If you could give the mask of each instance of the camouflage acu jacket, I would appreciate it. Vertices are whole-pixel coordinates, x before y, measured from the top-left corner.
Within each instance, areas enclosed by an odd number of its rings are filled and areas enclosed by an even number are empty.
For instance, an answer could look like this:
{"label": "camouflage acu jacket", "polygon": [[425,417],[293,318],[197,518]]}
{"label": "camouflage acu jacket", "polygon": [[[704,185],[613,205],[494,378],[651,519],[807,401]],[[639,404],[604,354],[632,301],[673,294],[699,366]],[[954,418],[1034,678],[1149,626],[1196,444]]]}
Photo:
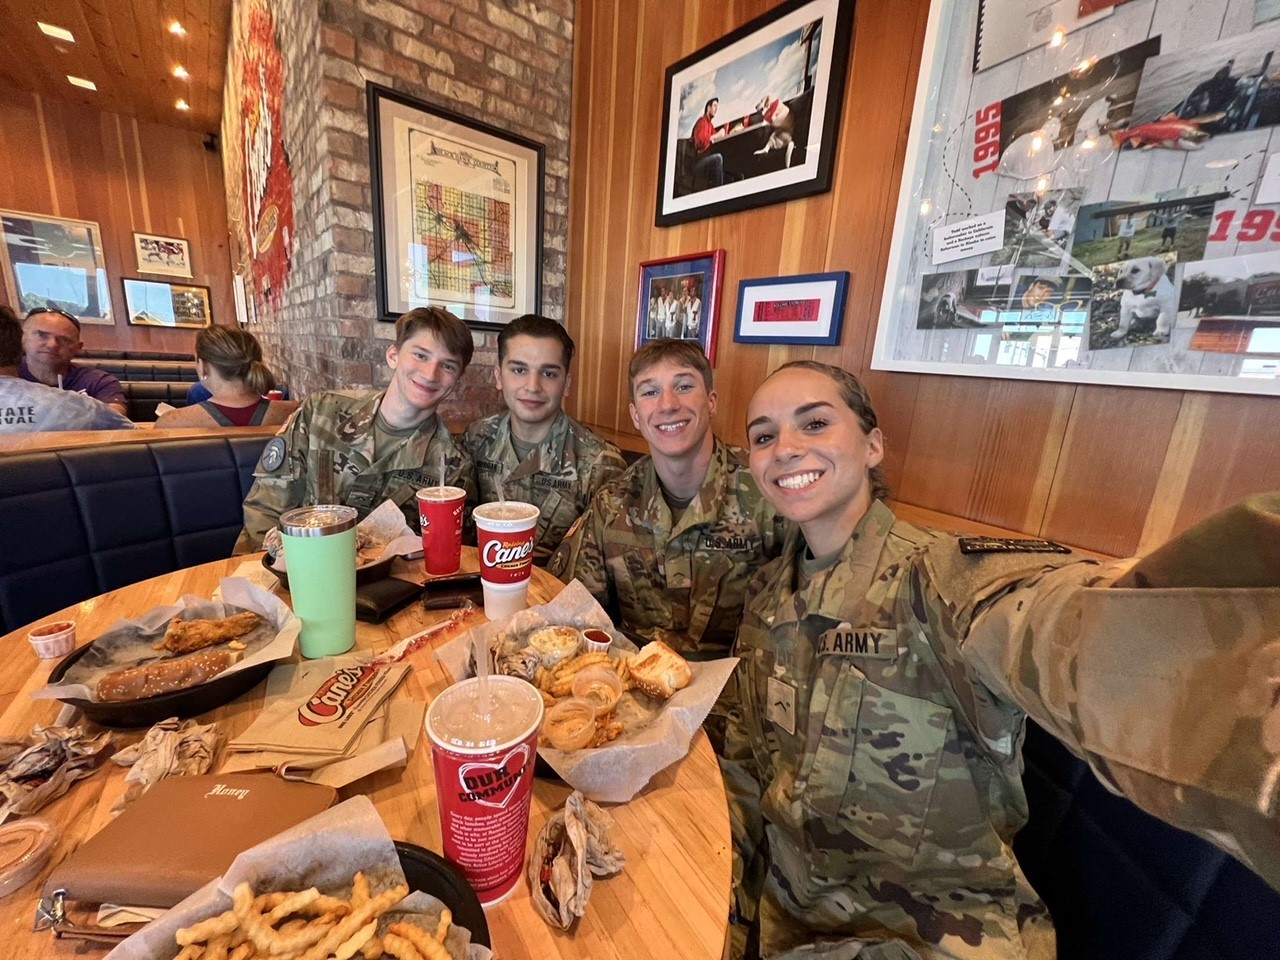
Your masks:
{"label": "camouflage acu jacket", "polygon": [[547,569],[563,580],[579,579],[623,628],[643,641],[659,636],[686,651],[727,652],[741,614],[748,579],[765,560],[777,554],[781,541],[774,511],[758,491],[748,469],[746,452],[717,440],[704,486],[674,526],[651,458],[645,457],[600,490],[575,530],[555,553]]}
{"label": "camouflage acu jacket", "polygon": [[624,472],[627,466],[618,449],[561,411],[544,441],[521,463],[512,444],[509,413],[492,416],[472,423],[465,432],[464,445],[473,462],[479,504],[498,500],[497,480],[502,479],[505,497],[536,504],[542,509],[534,545],[534,561],[543,566],[602,485]]}
{"label": "camouflage acu jacket", "polygon": [[[1175,572],[1159,590],[1111,587],[1132,561],[1108,564],[1046,554],[962,555],[954,537],[931,534],[900,522],[876,501],[835,564],[798,587],[799,532],[753,582],[735,650],[744,660],[737,713],[730,725],[724,773],[731,799],[740,913],[750,916],[756,894],[751,879],[765,877],[758,904],[763,958],[783,957],[822,934],[828,943],[806,957],[883,955],[848,951],[862,941],[895,941],[926,959],[1030,957],[1019,922],[1020,875],[1009,843],[1027,816],[1018,753],[1027,714],[1089,761],[1102,780],[1154,814],[1229,848],[1274,885],[1280,885],[1280,787],[1280,708],[1275,702],[1280,651],[1280,565],[1273,566],[1268,583],[1238,584],[1223,562],[1217,582],[1232,589],[1182,586]],[[1279,494],[1238,522],[1230,541],[1280,555]],[[1198,548],[1183,569],[1204,565]],[[1179,567],[1165,552],[1163,574]]]}
{"label": "camouflage acu jacket", "polygon": [[453,441],[443,421],[437,416],[424,423],[419,431],[395,443],[379,460],[374,460],[375,433],[374,420],[383,393],[371,391],[333,391],[308,397],[276,437],[269,441],[254,471],[255,481],[244,503],[244,528],[236,544],[236,553],[260,549],[263,537],[286,509],[317,503],[341,503],[358,508],[361,518],[388,498],[400,505],[412,529],[419,529],[415,494],[420,487],[437,484],[442,456],[446,465],[445,483],[467,488],[469,503],[476,501],[471,460]]}

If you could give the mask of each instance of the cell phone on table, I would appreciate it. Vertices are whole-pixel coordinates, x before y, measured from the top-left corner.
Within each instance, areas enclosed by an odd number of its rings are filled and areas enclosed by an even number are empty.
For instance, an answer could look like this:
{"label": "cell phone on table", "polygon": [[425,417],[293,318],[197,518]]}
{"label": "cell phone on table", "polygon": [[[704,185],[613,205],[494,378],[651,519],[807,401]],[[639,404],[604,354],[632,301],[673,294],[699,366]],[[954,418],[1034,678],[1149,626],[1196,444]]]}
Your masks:
{"label": "cell phone on table", "polygon": [[461,606],[464,600],[470,600],[477,606],[483,606],[483,591],[480,575],[476,573],[459,573],[451,575],[429,578],[423,589],[422,604],[425,609],[447,609]]}

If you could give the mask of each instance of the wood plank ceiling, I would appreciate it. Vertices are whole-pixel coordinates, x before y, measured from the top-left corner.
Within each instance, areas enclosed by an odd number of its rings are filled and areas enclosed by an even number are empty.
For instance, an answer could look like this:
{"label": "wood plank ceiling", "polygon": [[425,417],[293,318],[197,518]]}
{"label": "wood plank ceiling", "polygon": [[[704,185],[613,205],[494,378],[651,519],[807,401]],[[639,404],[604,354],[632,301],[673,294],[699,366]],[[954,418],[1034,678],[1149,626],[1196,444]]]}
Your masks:
{"label": "wood plank ceiling", "polygon": [[[170,126],[216,133],[220,123],[231,0],[0,0],[0,37],[4,38],[4,56],[0,58],[0,88],[15,88],[76,102]],[[72,44],[41,33],[37,21],[63,28],[75,36]],[[68,83],[68,74],[96,83],[97,91],[81,89]],[[180,64],[190,75],[185,81],[174,76],[173,69]],[[186,31],[184,35],[171,34],[169,27],[176,20]],[[181,97],[191,108],[184,112],[174,106]]]}

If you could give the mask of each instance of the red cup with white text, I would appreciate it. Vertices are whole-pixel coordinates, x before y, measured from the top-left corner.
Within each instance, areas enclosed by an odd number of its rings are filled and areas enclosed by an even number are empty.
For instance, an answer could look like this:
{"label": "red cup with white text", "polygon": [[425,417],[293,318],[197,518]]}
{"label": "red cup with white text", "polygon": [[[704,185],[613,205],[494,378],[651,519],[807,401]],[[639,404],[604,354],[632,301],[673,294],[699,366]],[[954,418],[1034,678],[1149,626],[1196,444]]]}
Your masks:
{"label": "red cup with white text", "polygon": [[529,503],[508,500],[480,505],[472,511],[477,529],[477,540],[484,600],[485,616],[491,621],[507,617],[526,607],[528,586],[532,567],[533,547],[540,511],[537,506]]}
{"label": "red cup with white text", "polygon": [[521,678],[508,676],[489,676],[490,692],[486,701],[479,678],[471,678],[450,686],[432,701],[424,722],[431,745],[444,855],[459,865],[485,908],[504,900],[517,886],[523,873],[528,835],[537,740],[545,709],[539,691]]}
{"label": "red cup with white text", "polygon": [[417,493],[417,498],[424,554],[425,572],[430,575],[442,575],[457,572],[460,567],[460,557],[466,494],[464,489],[452,486],[437,486],[420,489]]}

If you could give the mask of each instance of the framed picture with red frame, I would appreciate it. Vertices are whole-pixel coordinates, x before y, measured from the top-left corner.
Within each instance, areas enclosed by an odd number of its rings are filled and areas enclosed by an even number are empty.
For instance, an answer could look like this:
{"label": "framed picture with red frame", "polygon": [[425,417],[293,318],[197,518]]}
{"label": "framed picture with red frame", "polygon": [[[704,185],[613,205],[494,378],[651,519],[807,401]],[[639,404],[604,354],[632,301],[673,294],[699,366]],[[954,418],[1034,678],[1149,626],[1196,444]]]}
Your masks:
{"label": "framed picture with red frame", "polygon": [[652,340],[663,338],[698,340],[711,364],[715,365],[716,335],[718,330],[725,251],[718,250],[640,263],[636,341],[637,349]]}
{"label": "framed picture with red frame", "polygon": [[839,341],[849,278],[848,271],[740,281],[738,309],[734,338],[735,342],[780,344],[837,345]]}

